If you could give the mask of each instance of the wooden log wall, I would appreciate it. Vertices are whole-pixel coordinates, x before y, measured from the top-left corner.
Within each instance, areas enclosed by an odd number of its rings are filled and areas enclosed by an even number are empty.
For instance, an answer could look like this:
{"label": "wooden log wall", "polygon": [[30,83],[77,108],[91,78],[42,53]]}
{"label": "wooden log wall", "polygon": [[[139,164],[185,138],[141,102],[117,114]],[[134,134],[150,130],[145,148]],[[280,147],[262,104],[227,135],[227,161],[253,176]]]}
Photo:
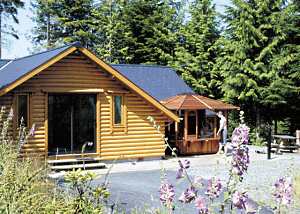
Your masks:
{"label": "wooden log wall", "polygon": [[[23,147],[22,154],[42,154],[47,155],[47,107],[48,93],[55,92],[67,93],[77,91],[81,92],[85,90],[90,93],[97,93],[97,122],[96,126],[97,134],[97,156],[106,159],[116,159],[148,157],[164,155],[164,141],[162,135],[164,132],[164,125],[167,120],[166,116],[133,91],[129,89],[80,53],[73,53],[48,68],[16,88],[12,93],[26,93],[30,94],[30,118],[31,124],[36,124],[36,135]],[[125,121],[124,128],[116,128],[112,127],[112,112],[111,107],[112,95],[122,93],[124,100],[125,110],[124,115],[126,116]],[[152,116],[161,127],[159,132],[156,130],[147,118],[148,116]]]}
{"label": "wooden log wall", "polygon": [[[8,116],[11,108],[13,108],[13,99],[14,99],[12,94],[10,93],[9,93],[5,95],[0,97],[0,111],[3,106],[5,108],[5,112],[2,119],[3,120],[2,122],[7,119]],[[9,125],[8,135],[11,137],[13,137],[13,128],[14,122],[12,121]],[[2,126],[1,128],[0,126],[0,130],[2,130]],[[1,126],[1,123],[0,125]]]}

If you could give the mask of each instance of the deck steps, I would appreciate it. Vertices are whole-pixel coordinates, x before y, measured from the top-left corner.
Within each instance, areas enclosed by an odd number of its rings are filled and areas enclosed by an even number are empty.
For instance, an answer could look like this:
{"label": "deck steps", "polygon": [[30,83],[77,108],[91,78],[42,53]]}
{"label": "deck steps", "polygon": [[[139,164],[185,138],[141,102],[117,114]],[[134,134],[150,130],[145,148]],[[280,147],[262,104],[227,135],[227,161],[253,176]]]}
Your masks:
{"label": "deck steps", "polygon": [[106,165],[105,164],[101,162],[99,158],[80,158],[76,159],[72,159],[52,160],[48,160],[47,162],[49,166],[50,169],[54,171],[67,171],[75,169],[91,170],[92,169],[101,169],[106,168]]}

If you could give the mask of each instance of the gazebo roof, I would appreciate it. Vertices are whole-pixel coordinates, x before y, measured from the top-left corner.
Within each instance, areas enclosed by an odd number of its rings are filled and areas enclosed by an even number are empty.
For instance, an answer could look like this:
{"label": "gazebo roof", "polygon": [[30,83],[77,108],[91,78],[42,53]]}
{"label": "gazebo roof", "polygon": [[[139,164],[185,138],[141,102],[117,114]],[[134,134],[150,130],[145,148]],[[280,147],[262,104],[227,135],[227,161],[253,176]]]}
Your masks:
{"label": "gazebo roof", "polygon": [[228,104],[218,100],[216,100],[196,94],[189,93],[187,94],[182,94],[171,97],[161,101],[161,103],[165,105],[168,109],[173,110],[181,110],[179,109],[186,110],[208,109],[210,110],[236,110],[240,108],[230,104]]}

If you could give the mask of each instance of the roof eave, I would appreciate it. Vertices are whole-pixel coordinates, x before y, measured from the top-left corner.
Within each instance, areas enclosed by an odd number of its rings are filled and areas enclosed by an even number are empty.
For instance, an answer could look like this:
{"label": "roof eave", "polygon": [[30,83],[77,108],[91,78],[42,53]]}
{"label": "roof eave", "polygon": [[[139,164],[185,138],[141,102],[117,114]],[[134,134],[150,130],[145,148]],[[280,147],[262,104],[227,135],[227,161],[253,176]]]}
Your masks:
{"label": "roof eave", "polygon": [[49,67],[63,58],[76,50],[77,50],[77,48],[73,46],[70,46],[70,47],[58,54],[42,64],[31,71],[27,73],[11,83],[7,85],[2,87],[0,90],[0,96],[2,96],[9,92],[18,86],[26,81],[39,73],[45,69]]}

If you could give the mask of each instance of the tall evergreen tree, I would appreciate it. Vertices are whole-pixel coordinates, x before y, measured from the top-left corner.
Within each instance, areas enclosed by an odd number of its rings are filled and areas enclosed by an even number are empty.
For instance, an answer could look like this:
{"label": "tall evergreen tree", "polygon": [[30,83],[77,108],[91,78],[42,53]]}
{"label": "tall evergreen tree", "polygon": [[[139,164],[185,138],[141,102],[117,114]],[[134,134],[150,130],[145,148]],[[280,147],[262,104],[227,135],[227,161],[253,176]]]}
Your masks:
{"label": "tall evergreen tree", "polygon": [[[9,24],[9,20],[12,19],[14,23],[19,23],[19,21],[17,17],[18,9],[24,7],[24,2],[20,0],[1,0],[0,3],[0,60],[1,58],[2,48],[2,44],[3,40],[2,37],[2,33],[5,34],[13,36],[13,37],[18,39],[18,35],[17,35],[16,31],[13,26]],[[3,22],[4,20],[4,24]]]}
{"label": "tall evergreen tree", "polygon": [[127,24],[132,32],[132,38],[129,44],[129,48],[128,53],[133,56],[129,63],[148,63],[165,65],[172,61],[174,56],[174,50],[177,42],[176,35],[180,26],[182,17],[180,11],[184,2],[180,2],[172,0],[132,0],[126,9],[125,15]]}
{"label": "tall evergreen tree", "polygon": [[93,9],[93,0],[37,0],[33,5],[37,12],[35,19],[37,26],[34,30],[35,35],[33,39],[36,43],[46,43],[46,46],[51,46],[63,43],[68,43],[78,41],[87,48],[93,45],[94,34],[92,25],[94,20],[92,17]]}
{"label": "tall evergreen tree", "polygon": [[95,19],[94,23],[96,35],[95,46],[95,50],[98,55],[103,59],[108,62],[117,63],[125,63],[129,62],[133,58],[132,53],[129,53],[129,41],[132,40],[132,33],[130,29],[125,20],[126,16],[125,12],[128,5],[128,1],[124,0],[104,0],[99,2],[96,9],[93,14]]}
{"label": "tall evergreen tree", "polygon": [[261,119],[263,119],[270,122],[273,118],[279,116],[278,111],[283,105],[287,104],[287,97],[295,92],[295,87],[291,81],[281,73],[287,73],[282,65],[289,64],[289,58],[278,58],[278,54],[281,54],[282,48],[287,40],[289,28],[287,23],[290,23],[292,17],[296,15],[286,4],[284,0],[254,0],[250,1],[242,0],[233,0],[231,6],[226,9],[226,18],[227,26],[224,37],[218,41],[219,49],[217,62],[214,67],[214,74],[219,75],[223,80],[218,83],[224,95],[225,99],[241,106],[248,114],[248,118],[252,118],[253,124],[258,124]]}
{"label": "tall evergreen tree", "polygon": [[185,25],[182,26],[179,35],[180,42],[176,48],[173,66],[182,77],[197,93],[205,95],[212,95],[212,92],[209,90],[211,77],[211,73],[216,55],[212,47],[219,36],[217,18],[215,7],[212,3],[212,0],[195,0],[190,4],[189,9],[190,18]]}

